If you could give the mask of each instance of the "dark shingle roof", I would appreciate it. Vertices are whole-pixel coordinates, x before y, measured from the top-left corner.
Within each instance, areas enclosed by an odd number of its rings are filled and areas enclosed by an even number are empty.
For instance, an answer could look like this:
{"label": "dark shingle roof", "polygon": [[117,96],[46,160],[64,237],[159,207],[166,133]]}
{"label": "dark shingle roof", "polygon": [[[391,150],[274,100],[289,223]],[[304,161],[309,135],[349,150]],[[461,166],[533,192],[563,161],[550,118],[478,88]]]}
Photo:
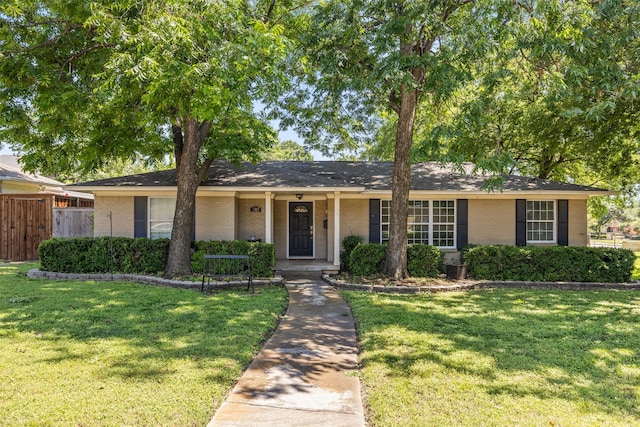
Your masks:
{"label": "dark shingle roof", "polygon": [[[225,161],[216,161],[211,166],[207,177],[201,185],[202,187],[269,188],[277,189],[296,188],[342,188],[359,189],[363,191],[389,191],[392,187],[393,162],[359,162],[325,161],[304,162],[298,161],[273,161],[256,164],[244,163],[237,167]],[[411,190],[465,192],[482,191],[489,177],[479,174],[461,173],[450,167],[433,162],[415,163],[412,168]],[[74,185],[78,187],[164,187],[176,185],[176,170],[168,170],[93,181]],[[558,191],[581,192],[605,192],[605,190],[578,185],[504,174],[502,178],[502,191]],[[461,168],[470,172],[473,165],[465,164]]]}

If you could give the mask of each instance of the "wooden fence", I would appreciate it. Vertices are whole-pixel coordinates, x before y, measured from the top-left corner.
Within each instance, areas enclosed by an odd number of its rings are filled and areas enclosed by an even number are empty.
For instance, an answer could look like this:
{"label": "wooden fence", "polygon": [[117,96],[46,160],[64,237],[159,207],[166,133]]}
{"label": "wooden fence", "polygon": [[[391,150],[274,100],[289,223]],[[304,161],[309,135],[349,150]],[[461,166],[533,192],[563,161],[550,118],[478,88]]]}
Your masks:
{"label": "wooden fence", "polygon": [[53,208],[53,237],[69,238],[78,237],[93,237],[93,208]]}
{"label": "wooden fence", "polygon": [[54,208],[55,198],[54,194],[1,194],[0,199],[0,259],[17,261],[38,260],[38,247],[41,242],[52,237],[93,237],[93,208]]}
{"label": "wooden fence", "polygon": [[12,195],[0,195],[0,259],[17,261],[32,260],[38,259],[38,247],[41,241],[48,239],[52,236],[52,208],[54,196],[45,194]]}

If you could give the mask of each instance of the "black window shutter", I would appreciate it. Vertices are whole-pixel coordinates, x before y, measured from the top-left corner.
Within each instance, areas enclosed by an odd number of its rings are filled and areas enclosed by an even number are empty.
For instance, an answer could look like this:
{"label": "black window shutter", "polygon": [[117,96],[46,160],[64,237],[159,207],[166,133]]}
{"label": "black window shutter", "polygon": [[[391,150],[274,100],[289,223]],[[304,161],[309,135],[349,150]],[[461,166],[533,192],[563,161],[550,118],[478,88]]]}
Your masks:
{"label": "black window shutter", "polygon": [[516,199],[516,246],[526,246],[527,241],[526,218],[526,199]]}
{"label": "black window shutter", "polygon": [[456,246],[459,251],[468,244],[468,199],[457,199],[457,216],[456,220],[457,226],[457,242]]}
{"label": "black window shutter", "polygon": [[141,238],[147,237],[147,196],[134,196],[134,237],[137,238],[143,237]]}
{"label": "black window shutter", "polygon": [[369,202],[369,243],[381,243],[381,226],[380,203],[380,199],[370,199]]}
{"label": "black window shutter", "polygon": [[558,234],[557,239],[558,245],[563,246],[568,246],[569,242],[569,231],[568,200],[558,200],[557,203],[558,218],[557,229]]}

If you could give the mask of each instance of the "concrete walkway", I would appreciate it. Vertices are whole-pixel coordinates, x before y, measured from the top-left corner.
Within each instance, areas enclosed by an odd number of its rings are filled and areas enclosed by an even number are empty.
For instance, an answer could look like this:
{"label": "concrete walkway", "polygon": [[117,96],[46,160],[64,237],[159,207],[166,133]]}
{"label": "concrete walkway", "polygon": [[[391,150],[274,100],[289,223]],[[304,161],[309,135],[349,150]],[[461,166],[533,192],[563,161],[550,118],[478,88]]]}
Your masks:
{"label": "concrete walkway", "polygon": [[347,426],[352,427],[365,426],[359,380],[354,372],[357,368],[357,343],[353,319],[349,307],[333,288],[321,281],[319,272],[288,273],[285,278],[290,300],[287,312],[277,330],[251,364],[211,421],[208,426]]}

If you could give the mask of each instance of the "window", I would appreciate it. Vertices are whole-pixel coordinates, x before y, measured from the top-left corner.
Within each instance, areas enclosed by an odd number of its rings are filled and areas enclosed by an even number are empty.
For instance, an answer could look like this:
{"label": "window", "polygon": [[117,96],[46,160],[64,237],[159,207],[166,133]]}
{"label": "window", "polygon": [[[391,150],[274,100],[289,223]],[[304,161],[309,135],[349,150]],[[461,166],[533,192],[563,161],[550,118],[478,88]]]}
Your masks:
{"label": "window", "polygon": [[176,200],[175,198],[149,198],[149,236],[151,239],[166,238],[170,238],[173,224],[173,220],[175,212]]}
{"label": "window", "polygon": [[545,243],[555,242],[555,201],[527,201],[527,208],[526,212],[527,224],[527,242],[536,243],[544,242]]}
{"label": "window", "polygon": [[[455,201],[451,200],[438,201],[418,200],[413,201],[409,201],[409,208],[407,228],[408,240],[408,244],[418,243],[423,244],[427,244],[439,247],[450,248],[455,247]],[[383,243],[388,242],[389,238],[390,210],[391,200],[381,200],[381,239]]]}
{"label": "window", "polygon": [[453,199],[448,201],[433,201],[433,240],[432,245],[440,247],[451,247],[455,246],[454,241],[455,219],[455,207]]}

